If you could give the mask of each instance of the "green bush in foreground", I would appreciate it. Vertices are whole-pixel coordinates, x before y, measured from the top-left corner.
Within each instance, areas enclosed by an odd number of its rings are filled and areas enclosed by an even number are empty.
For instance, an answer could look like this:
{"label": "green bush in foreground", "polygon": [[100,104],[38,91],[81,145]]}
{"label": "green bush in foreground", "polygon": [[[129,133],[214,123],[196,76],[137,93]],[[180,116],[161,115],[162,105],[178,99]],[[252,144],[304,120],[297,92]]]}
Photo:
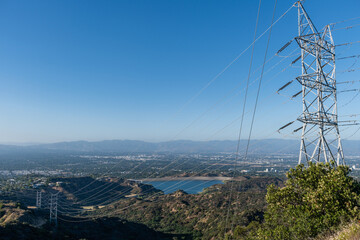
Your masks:
{"label": "green bush in foreground", "polygon": [[316,236],[321,232],[334,230],[341,224],[357,217],[359,212],[359,199],[360,187],[359,183],[349,176],[350,170],[348,166],[337,166],[333,163],[310,163],[307,168],[302,164],[291,170],[287,173],[287,179],[285,183],[285,187],[278,188],[273,185],[269,185],[266,199],[268,206],[265,215],[265,221],[263,225],[257,232],[256,237],[260,239],[308,239]]}

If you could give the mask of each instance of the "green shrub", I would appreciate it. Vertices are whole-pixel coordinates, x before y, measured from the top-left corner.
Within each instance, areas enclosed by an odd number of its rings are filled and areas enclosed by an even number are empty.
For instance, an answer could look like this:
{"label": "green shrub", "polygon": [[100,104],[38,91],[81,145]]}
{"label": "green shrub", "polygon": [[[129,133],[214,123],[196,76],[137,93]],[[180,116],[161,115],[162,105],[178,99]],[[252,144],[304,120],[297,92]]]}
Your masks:
{"label": "green shrub", "polygon": [[287,179],[285,183],[285,187],[280,188],[270,185],[266,196],[268,206],[265,215],[265,222],[258,232],[258,239],[304,239],[314,237],[320,233],[326,231],[336,229],[340,223],[356,218],[359,212],[359,201],[360,185],[353,178],[349,176],[350,169],[346,166],[337,166],[333,163],[310,163],[305,169],[304,165],[298,165],[295,169],[291,169],[287,174]]}

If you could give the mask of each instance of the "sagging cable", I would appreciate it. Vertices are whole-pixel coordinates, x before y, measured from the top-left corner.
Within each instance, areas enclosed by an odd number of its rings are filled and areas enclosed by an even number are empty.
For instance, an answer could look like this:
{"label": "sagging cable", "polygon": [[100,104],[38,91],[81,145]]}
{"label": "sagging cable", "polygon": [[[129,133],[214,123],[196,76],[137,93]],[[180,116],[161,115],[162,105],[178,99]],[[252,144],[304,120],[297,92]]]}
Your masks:
{"label": "sagging cable", "polygon": [[360,43],[360,41],[357,41],[353,42],[346,43],[335,45],[335,47],[344,46],[351,45],[356,43]]}
{"label": "sagging cable", "polygon": [[277,92],[279,95],[279,91],[283,90],[285,88],[291,84],[294,80],[292,80],[290,81],[277,90],[276,94]]}
{"label": "sagging cable", "polygon": [[338,91],[338,93],[352,92],[356,91],[360,91],[360,89],[350,89],[346,90]]}
{"label": "sagging cable", "polygon": [[359,58],[360,56],[360,54],[358,55],[349,56],[345,57],[337,58],[337,60],[340,60],[352,58]]}
{"label": "sagging cable", "polygon": [[354,84],[356,82],[360,82],[360,80],[354,80],[352,81],[338,82],[335,84],[349,84],[347,83]]}

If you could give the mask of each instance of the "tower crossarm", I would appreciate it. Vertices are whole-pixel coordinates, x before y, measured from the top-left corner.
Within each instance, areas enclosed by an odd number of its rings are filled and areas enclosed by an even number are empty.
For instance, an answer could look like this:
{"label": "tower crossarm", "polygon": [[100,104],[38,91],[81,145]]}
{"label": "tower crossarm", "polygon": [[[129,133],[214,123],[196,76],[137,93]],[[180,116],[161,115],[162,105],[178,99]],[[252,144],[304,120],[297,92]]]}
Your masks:
{"label": "tower crossarm", "polygon": [[337,120],[337,115],[335,114],[327,113],[319,111],[317,112],[311,112],[313,113],[304,112],[297,120],[303,123],[307,124],[324,125],[332,126],[336,126],[338,125]]}
{"label": "tower crossarm", "polygon": [[314,72],[315,73],[311,73],[298,76],[296,79],[300,84],[311,89],[315,89],[317,90],[321,88],[322,91],[325,92],[332,92],[336,90],[335,83],[334,79],[328,78],[327,81],[320,81],[318,80],[322,78],[321,74]]}
{"label": "tower crossarm", "polygon": [[322,58],[327,58],[332,59],[330,58],[336,54],[333,51],[332,44],[325,40],[321,38],[320,38],[318,33],[314,33],[316,34],[307,34],[309,35],[295,37],[295,39],[299,46],[304,50],[314,56],[320,51],[322,56]]}

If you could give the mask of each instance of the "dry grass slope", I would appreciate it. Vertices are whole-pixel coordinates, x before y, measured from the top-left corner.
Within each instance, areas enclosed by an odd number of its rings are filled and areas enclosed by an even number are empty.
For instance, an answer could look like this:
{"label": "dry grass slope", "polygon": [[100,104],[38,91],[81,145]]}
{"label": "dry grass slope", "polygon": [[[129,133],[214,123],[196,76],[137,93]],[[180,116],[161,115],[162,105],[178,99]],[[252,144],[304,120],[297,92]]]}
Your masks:
{"label": "dry grass slope", "polygon": [[353,222],[349,224],[340,229],[339,231],[333,234],[328,234],[322,235],[316,238],[316,240],[360,240],[360,223],[358,222]]}

